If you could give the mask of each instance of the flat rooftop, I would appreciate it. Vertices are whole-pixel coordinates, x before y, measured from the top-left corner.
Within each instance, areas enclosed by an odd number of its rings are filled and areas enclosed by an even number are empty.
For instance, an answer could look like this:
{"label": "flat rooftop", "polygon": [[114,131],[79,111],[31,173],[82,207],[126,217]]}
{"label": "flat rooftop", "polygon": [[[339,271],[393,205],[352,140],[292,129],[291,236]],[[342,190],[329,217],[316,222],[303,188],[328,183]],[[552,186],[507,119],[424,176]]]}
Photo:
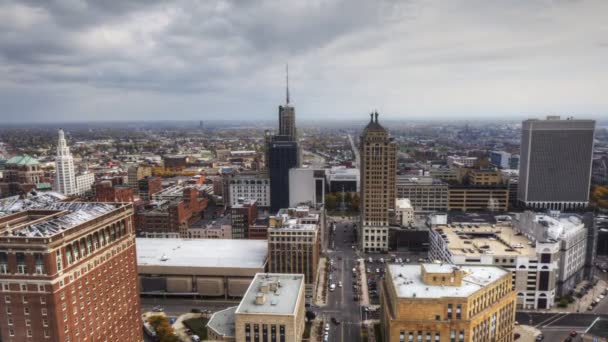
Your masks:
{"label": "flat rooftop", "polygon": [[266,240],[211,239],[183,239],[161,238],[136,238],[137,262],[138,266],[196,267],[211,268],[263,268],[266,264],[268,249]]}
{"label": "flat rooftop", "polygon": [[531,242],[527,237],[516,231],[511,225],[469,225],[449,224],[447,225],[438,225],[433,227],[447,242],[448,248],[453,255],[461,255],[473,257],[487,254],[505,256],[511,256],[526,255],[536,257],[536,251]]}
{"label": "flat rooftop", "polygon": [[389,264],[388,267],[392,283],[399,298],[414,298],[431,299],[449,297],[467,297],[496,281],[510,272],[501,268],[493,266],[463,266],[432,264],[423,264],[427,272],[436,273],[445,273],[450,272],[456,267],[465,272],[461,286],[428,285],[423,282],[421,270],[421,265],[407,265]]}
{"label": "flat rooftop", "polygon": [[[298,295],[304,285],[304,274],[274,274],[258,273],[251,283],[246,293],[236,311],[237,314],[262,314],[285,315],[294,315],[299,298]],[[265,299],[262,304],[256,304],[256,298],[263,295]],[[264,286],[270,287],[267,293],[263,291]],[[276,286],[276,291],[271,289],[273,284],[281,284]]]}
{"label": "flat rooftop", "polygon": [[0,229],[1,236],[8,236],[34,238],[47,238],[64,232],[68,230],[109,213],[127,204],[96,203],[90,202],[53,202],[38,206],[31,206],[21,212],[2,217],[5,226]]}

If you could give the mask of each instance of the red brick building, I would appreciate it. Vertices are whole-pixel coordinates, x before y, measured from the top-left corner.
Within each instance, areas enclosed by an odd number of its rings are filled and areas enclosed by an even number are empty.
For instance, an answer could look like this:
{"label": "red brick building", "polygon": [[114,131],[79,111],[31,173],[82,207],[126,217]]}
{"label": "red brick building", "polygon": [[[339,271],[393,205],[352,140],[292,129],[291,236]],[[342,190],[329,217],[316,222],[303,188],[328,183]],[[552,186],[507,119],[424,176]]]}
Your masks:
{"label": "red brick building", "polygon": [[232,239],[249,239],[249,230],[250,226],[254,224],[258,216],[257,201],[255,200],[239,200],[238,204],[232,206],[230,210],[231,217],[232,233]]}
{"label": "red brick building", "polygon": [[197,189],[192,187],[183,189],[183,198],[180,200],[174,200],[153,208],[143,208],[137,212],[136,217],[137,232],[142,233],[179,233],[181,237],[188,238],[188,229],[191,223],[197,221],[201,218],[201,214],[208,205],[208,199],[204,197],[200,197]]}
{"label": "red brick building", "polygon": [[149,201],[152,199],[152,195],[162,190],[162,179],[159,177],[146,176],[146,177],[142,179],[137,181],[138,187],[138,195],[142,201]]}
{"label": "red brick building", "polygon": [[133,189],[127,185],[114,185],[109,181],[103,181],[96,184],[95,186],[96,202],[133,202],[134,198]]}
{"label": "red brick building", "polygon": [[67,203],[53,203],[45,207],[23,211],[0,218],[0,300],[2,304],[0,312],[0,340],[4,342],[41,341],[59,342],[72,341],[139,341],[143,339],[138,286],[134,229],[132,223],[132,204],[88,203],[71,202]]}

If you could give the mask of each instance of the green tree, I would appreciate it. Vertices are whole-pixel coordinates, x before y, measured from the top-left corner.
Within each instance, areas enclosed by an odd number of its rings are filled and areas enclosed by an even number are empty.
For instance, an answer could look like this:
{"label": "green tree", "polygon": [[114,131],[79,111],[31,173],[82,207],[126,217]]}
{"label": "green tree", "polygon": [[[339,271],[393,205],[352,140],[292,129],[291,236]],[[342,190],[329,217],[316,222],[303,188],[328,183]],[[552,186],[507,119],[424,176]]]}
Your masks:
{"label": "green tree", "polygon": [[337,207],[338,203],[338,199],[335,193],[327,193],[325,196],[325,205],[327,210],[335,210]]}
{"label": "green tree", "polygon": [[360,199],[358,193],[353,193],[352,197],[351,195],[350,206],[350,210],[358,212],[359,210]]}

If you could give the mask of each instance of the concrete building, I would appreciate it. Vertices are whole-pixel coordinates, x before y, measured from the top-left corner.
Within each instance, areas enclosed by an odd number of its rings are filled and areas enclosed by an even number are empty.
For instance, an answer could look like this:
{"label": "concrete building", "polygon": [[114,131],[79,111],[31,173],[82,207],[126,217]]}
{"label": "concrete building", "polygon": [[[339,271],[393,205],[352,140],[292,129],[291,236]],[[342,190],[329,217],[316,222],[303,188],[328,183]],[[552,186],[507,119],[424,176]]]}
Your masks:
{"label": "concrete building", "polygon": [[464,185],[450,185],[448,191],[448,210],[471,211],[487,210],[492,211],[504,211],[508,210],[509,198],[509,190],[507,186],[486,186]]}
{"label": "concrete building", "polygon": [[522,125],[521,156],[519,178],[518,198],[519,202],[528,207],[561,210],[583,208],[588,205],[591,180],[591,172],[594,141],[595,120],[560,120],[559,116],[550,116],[545,120],[537,120],[533,119],[524,121]]}
{"label": "concrete building", "polygon": [[395,224],[401,226],[408,226],[414,223],[414,210],[411,204],[409,199],[405,198],[397,198],[395,206]]}
{"label": "concrete building", "polygon": [[494,166],[503,169],[509,169],[511,154],[507,152],[503,151],[490,151],[489,156],[490,163]]}
{"label": "concrete building", "polygon": [[258,207],[265,208],[269,208],[271,205],[271,191],[270,180],[267,175],[255,174],[240,174],[228,180],[228,197],[230,201],[230,206],[237,205],[242,200],[256,200]]}
{"label": "concrete building", "polygon": [[501,171],[496,170],[488,169],[472,169],[468,171],[466,177],[469,184],[476,186],[493,186],[501,185],[504,183]]}
{"label": "concrete building", "polygon": [[268,231],[268,251],[269,255],[268,264],[269,271],[275,273],[296,273],[305,275],[305,282],[307,286],[307,291],[312,294],[316,278],[319,259],[322,225],[322,216],[304,207],[297,208],[281,209],[276,216],[271,216]]}
{"label": "concrete building", "polygon": [[391,342],[417,341],[458,342],[490,341],[509,342],[513,340],[513,331],[515,324],[515,293],[511,287],[511,274],[507,270],[493,266],[458,266],[446,264],[400,265],[388,264],[382,285],[381,298],[381,321],[384,341]]}
{"label": "concrete building", "polygon": [[360,174],[359,169],[355,168],[347,168],[344,166],[335,166],[329,169],[326,169],[326,182],[328,186],[330,192],[334,193],[337,192],[360,192],[359,186]]}
{"label": "concrete building", "polygon": [[142,294],[153,295],[175,295],[182,296],[186,295],[209,298],[237,298],[243,296],[256,273],[264,272],[267,260],[267,242],[255,240],[183,239],[167,239],[137,238],[137,266]]}
{"label": "concrete building", "polygon": [[257,274],[248,289],[240,304],[235,312],[235,329],[236,341],[263,341],[265,336],[268,341],[301,341],[304,330],[305,317],[304,294],[304,276],[299,274],[274,274]]}
{"label": "concrete building", "polygon": [[76,195],[77,189],[73,158],[66,141],[63,129],[60,129],[58,133],[58,141],[55,160],[55,190],[67,196]]}
{"label": "concrete building", "polygon": [[147,177],[152,177],[152,169],[150,166],[142,165],[136,165],[128,168],[127,175],[128,185],[135,190],[139,189],[138,188],[138,181]]}
{"label": "concrete building", "polygon": [[306,205],[314,207],[324,206],[325,188],[325,171],[321,169],[301,168],[293,168],[289,170],[289,207],[293,207],[302,205]]}
{"label": "concrete building", "polygon": [[[441,215],[444,219],[435,221],[430,232],[430,248],[429,257],[433,260],[449,263],[472,265],[494,265],[503,267],[512,272],[513,278],[512,284],[517,294],[517,307],[524,309],[538,309],[553,308],[556,296],[566,293],[583,278],[583,270],[586,254],[586,244],[583,235],[586,239],[587,230],[583,225],[572,223],[569,214],[552,222],[546,215],[526,214],[520,218],[505,215],[495,216],[489,215],[452,213],[448,215]],[[532,231],[543,239],[535,238],[527,231]],[[538,223],[533,220],[554,223]],[[562,252],[566,259],[561,260]],[[549,236],[558,237],[552,240]]]}
{"label": "concrete building", "polygon": [[94,173],[85,170],[76,174],[75,178],[76,188],[75,195],[83,195],[93,190],[92,188],[95,182],[95,177]]}
{"label": "concrete building", "polygon": [[388,233],[391,215],[394,215],[396,192],[395,180],[396,176],[396,154],[397,150],[396,143],[390,138],[387,130],[378,123],[378,112],[370,114],[370,121],[363,131],[360,140],[361,175],[360,188],[361,211],[360,234],[360,248],[366,252],[380,252],[388,250]]}
{"label": "concrete building", "polygon": [[3,300],[0,312],[0,340],[7,342],[36,341],[139,341],[143,340],[136,266],[134,228],[132,224],[133,210],[131,204],[56,202],[57,197],[47,195],[3,204],[0,212],[11,212],[13,208],[20,207],[19,212],[0,217],[0,290]]}
{"label": "concrete building", "polygon": [[448,207],[448,184],[436,178],[426,176],[422,177],[415,177],[403,175],[396,176],[396,194],[397,198],[405,198],[409,199],[411,204],[415,211],[420,212],[426,212],[447,211]]}
{"label": "concrete building", "polygon": [[256,200],[242,200],[237,204],[233,205],[230,210],[232,233],[232,239],[245,239],[249,238],[249,227],[256,221],[258,212]]}
{"label": "concrete building", "polygon": [[476,162],[477,162],[477,157],[470,157],[464,156],[455,155],[451,156],[447,156],[447,162],[448,166],[453,167],[465,167],[467,168],[474,167]]}
{"label": "concrete building", "polygon": [[432,178],[436,178],[448,183],[459,183],[463,180],[459,168],[451,168],[441,167],[439,168],[433,168],[429,170],[429,174]]}
{"label": "concrete building", "polygon": [[232,227],[230,214],[225,216],[216,218],[208,218],[202,219],[191,224],[187,231],[188,238],[203,239],[232,239]]}
{"label": "concrete building", "polygon": [[585,280],[584,273],[584,266],[586,262],[588,230],[579,216],[572,214],[563,214],[557,211],[546,214],[540,214],[529,211],[516,215],[514,222],[514,228],[534,243],[541,244],[545,247],[541,252],[541,257],[549,258],[547,254],[552,255],[557,254],[558,259],[556,291],[556,295],[561,296],[566,294],[575,288],[581,281]]}

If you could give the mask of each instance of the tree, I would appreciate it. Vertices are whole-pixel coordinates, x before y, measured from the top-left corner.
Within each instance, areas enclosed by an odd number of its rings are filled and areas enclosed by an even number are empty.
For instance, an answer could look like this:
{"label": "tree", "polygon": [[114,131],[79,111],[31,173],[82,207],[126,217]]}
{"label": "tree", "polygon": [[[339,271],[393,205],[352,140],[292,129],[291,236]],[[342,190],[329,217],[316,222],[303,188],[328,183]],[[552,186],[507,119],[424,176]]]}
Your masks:
{"label": "tree", "polygon": [[591,194],[591,202],[596,204],[595,205],[601,208],[608,208],[608,186],[596,186],[593,190]]}
{"label": "tree", "polygon": [[338,199],[335,193],[327,193],[325,196],[325,205],[327,210],[335,210],[337,207],[338,203]]}
{"label": "tree", "polygon": [[155,330],[161,342],[179,342],[179,340],[175,334],[172,326],[171,326],[167,317],[163,315],[154,315],[148,318],[148,322]]}
{"label": "tree", "polygon": [[350,210],[358,212],[359,210],[360,199],[358,193],[353,193],[352,197],[351,195],[350,206]]}
{"label": "tree", "polygon": [[315,319],[316,317],[316,316],[315,312],[311,311],[306,311],[306,318],[308,322],[309,320],[309,322]]}

